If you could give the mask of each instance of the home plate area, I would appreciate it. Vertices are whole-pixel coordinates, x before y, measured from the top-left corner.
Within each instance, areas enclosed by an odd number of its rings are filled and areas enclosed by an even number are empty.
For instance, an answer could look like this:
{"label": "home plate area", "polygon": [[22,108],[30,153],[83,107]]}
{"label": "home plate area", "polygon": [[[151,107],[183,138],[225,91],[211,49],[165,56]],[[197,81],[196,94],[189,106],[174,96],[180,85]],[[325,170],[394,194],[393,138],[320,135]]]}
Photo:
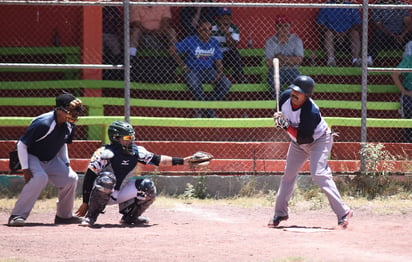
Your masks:
{"label": "home plate area", "polygon": [[312,227],[292,226],[288,226],[290,227],[279,227],[277,228],[282,229],[285,231],[296,232],[303,233],[307,233],[324,232],[329,232],[335,230],[330,228]]}

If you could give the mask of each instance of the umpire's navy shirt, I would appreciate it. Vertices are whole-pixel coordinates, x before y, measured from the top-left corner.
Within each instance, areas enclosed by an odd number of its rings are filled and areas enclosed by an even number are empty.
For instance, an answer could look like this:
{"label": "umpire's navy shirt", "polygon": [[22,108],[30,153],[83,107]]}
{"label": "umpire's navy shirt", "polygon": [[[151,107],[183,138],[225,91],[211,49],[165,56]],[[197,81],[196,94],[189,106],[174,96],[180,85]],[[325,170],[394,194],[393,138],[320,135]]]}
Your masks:
{"label": "umpire's navy shirt", "polygon": [[[56,116],[56,111],[52,111],[34,118],[27,130],[20,139],[28,148],[28,153],[37,156],[42,161],[49,161],[55,157],[65,143],[70,144],[73,139],[75,129],[75,125],[67,122],[61,125],[57,125]],[[36,141],[41,138],[43,138],[39,141]],[[49,134],[45,137],[44,137],[47,133]]]}

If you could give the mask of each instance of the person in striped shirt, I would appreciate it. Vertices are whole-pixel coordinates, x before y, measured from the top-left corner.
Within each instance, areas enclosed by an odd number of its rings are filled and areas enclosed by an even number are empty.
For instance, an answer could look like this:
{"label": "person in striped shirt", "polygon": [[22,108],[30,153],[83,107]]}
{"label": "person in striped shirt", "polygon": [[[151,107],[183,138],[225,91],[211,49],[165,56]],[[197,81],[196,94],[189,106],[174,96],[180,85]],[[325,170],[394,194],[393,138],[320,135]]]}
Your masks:
{"label": "person in striped shirt", "polygon": [[220,44],[223,55],[223,64],[225,68],[230,68],[232,71],[232,75],[235,81],[239,83],[247,83],[248,81],[245,76],[243,70],[243,65],[241,57],[237,47],[240,41],[240,30],[236,25],[232,23],[232,12],[230,8],[224,7],[217,10],[216,24],[212,25],[212,37],[216,39]]}

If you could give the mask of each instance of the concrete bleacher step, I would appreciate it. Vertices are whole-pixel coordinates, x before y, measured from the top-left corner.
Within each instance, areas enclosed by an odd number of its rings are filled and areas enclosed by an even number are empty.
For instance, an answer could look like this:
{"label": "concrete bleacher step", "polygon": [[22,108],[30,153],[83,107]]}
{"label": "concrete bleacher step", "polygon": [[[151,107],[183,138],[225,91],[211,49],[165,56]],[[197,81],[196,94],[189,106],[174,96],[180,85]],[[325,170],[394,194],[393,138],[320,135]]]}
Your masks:
{"label": "concrete bleacher step", "polygon": [[[170,117],[193,118],[195,117],[197,109],[187,108],[175,108],[153,107],[131,107],[130,109],[131,115],[135,116],[150,117]],[[265,118],[270,117],[274,114],[274,109],[244,108],[229,108],[225,109],[214,109],[217,118]],[[323,116],[332,117],[359,117],[361,114],[361,110],[334,108],[322,108],[321,112]],[[368,110],[368,117],[373,118],[390,118],[394,119],[399,118],[399,111],[396,109],[392,110]],[[123,114],[124,112],[124,106],[105,106],[105,115],[109,116]]]}
{"label": "concrete bleacher step", "polygon": [[[196,167],[183,166],[163,167],[157,167],[150,165],[141,165],[138,167],[138,171],[146,175],[166,175],[170,176],[187,174],[188,175],[196,175],[200,174],[209,175],[268,175],[283,172],[287,160],[261,160],[231,159],[214,159],[209,165]],[[333,172],[349,174],[358,172],[360,169],[360,161],[356,160],[330,160],[329,165],[333,171]],[[80,174],[84,174],[86,171],[89,163],[89,159],[71,159],[71,166],[73,170]],[[11,173],[9,170],[7,159],[0,159],[0,175],[4,175],[13,174],[22,175],[21,170]],[[393,169],[394,172],[403,172],[403,162],[399,161]],[[309,172],[309,164],[305,163],[300,172]]]}
{"label": "concrete bleacher step", "polygon": [[[188,142],[143,141],[138,143],[150,151],[167,155],[184,157],[192,154],[197,151],[206,151],[212,153],[215,158],[208,166],[193,168],[187,166],[157,167],[149,165],[140,165],[139,170],[144,173],[151,174],[165,174],[169,175],[194,174],[199,173],[227,175],[256,174],[265,174],[278,173],[284,170],[286,156],[289,142]],[[337,173],[357,173],[360,169],[360,143],[356,142],[336,142],[332,149],[329,164],[333,171]],[[100,141],[75,140],[73,144],[69,145],[69,154],[71,158],[71,165],[76,172],[83,173],[86,171],[89,160],[93,152],[101,145]],[[401,160],[390,161],[393,169],[384,171],[391,172],[399,172],[403,173],[412,172],[412,162],[409,156],[412,155],[412,144],[390,143],[384,143],[384,149]],[[8,152],[12,150],[15,146],[15,141],[4,140],[0,142],[0,173],[5,174],[9,174],[8,163]],[[309,164],[306,163],[302,168],[302,172],[309,172]]]}
{"label": "concrete bleacher step", "polygon": [[[130,118],[131,124],[136,127],[138,141],[199,141],[200,138],[203,141],[287,141],[287,135],[283,130],[275,128],[272,117],[258,118],[187,118],[165,117],[150,117],[134,116]],[[367,142],[396,142],[400,143],[404,141],[404,137],[402,133],[404,128],[412,128],[412,122],[407,119],[371,118],[367,118]],[[100,140],[104,141],[108,138],[102,128],[107,128],[113,121],[124,119],[124,116],[105,116],[97,114],[97,116],[85,116],[80,118],[77,124],[78,128],[75,139],[80,140]],[[334,132],[339,132],[339,137],[334,141],[341,142],[354,142],[361,141],[361,128],[362,119],[358,117],[347,118],[337,117],[325,117],[325,119]],[[18,138],[32,121],[32,117],[0,117],[0,139],[7,140],[14,140]],[[99,129],[93,129],[94,132],[89,132],[90,129],[95,127]]]}
{"label": "concrete bleacher step", "polygon": [[[275,129],[272,127],[261,127],[255,130],[247,127],[243,128],[239,128],[193,127],[177,127],[155,126],[139,126],[139,139],[149,141],[198,141],[199,137],[206,141],[286,141],[287,135],[281,130]],[[403,143],[403,131],[401,128],[375,127],[370,127],[368,130],[368,142],[396,143]],[[361,128],[354,126],[334,126],[332,130],[340,135],[334,141],[345,142],[356,142],[361,140]],[[16,139],[25,131],[27,127],[1,127],[0,139],[5,140],[12,140]],[[76,139],[87,139],[87,126],[78,126],[76,133]]]}

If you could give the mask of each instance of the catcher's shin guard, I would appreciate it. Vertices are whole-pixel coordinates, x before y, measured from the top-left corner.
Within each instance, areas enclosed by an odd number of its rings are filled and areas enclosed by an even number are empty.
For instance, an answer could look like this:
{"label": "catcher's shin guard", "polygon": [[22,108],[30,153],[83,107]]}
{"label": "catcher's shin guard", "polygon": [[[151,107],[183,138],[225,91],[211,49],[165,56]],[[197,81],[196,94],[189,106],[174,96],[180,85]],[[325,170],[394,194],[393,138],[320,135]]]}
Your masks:
{"label": "catcher's shin guard", "polygon": [[96,221],[99,214],[103,212],[110,198],[110,194],[108,194],[95,188],[94,188],[91,193],[90,195],[88,211],[86,215],[86,216],[92,225]]}
{"label": "catcher's shin guard", "polygon": [[86,217],[91,225],[97,220],[98,215],[103,212],[109,200],[114,187],[116,182],[116,179],[112,172],[104,171],[99,174],[99,177],[95,180],[95,184],[90,195],[88,211]]}
{"label": "catcher's shin guard", "polygon": [[122,219],[122,223],[127,224],[138,224],[142,222],[139,219],[139,218],[155,200],[155,199],[154,195],[152,198],[148,198],[145,200],[139,200],[136,198],[123,202],[119,204],[119,212],[123,215]]}

